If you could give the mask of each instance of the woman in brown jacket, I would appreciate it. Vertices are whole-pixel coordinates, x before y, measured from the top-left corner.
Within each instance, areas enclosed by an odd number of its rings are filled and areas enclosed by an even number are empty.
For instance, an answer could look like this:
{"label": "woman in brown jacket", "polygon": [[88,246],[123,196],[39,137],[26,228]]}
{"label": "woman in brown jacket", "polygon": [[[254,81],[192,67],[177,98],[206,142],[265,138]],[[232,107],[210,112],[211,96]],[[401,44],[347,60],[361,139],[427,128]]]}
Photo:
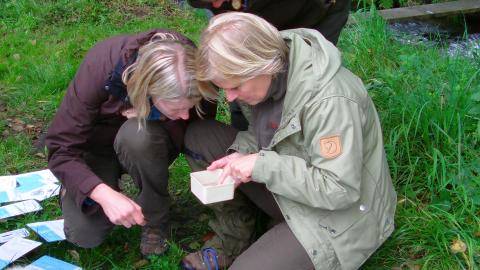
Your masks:
{"label": "woman in brown jacket", "polygon": [[[178,33],[167,30],[153,30],[139,34],[116,36],[99,43],[88,53],[68,88],[62,103],[48,131],[46,142],[49,153],[48,160],[49,168],[62,181],[61,204],[65,224],[64,229],[67,240],[79,246],[89,248],[101,244],[113,225],[122,225],[128,228],[134,225],[143,225],[140,248],[144,256],[163,254],[167,248],[166,242],[169,220],[168,167],[182,149],[184,129],[189,116],[195,115],[194,111],[201,112],[201,98],[194,75],[194,63],[195,45],[187,38]],[[132,199],[119,192],[118,179],[125,172],[132,176],[140,191],[136,199]],[[202,108],[212,118],[215,114],[215,105]]]}

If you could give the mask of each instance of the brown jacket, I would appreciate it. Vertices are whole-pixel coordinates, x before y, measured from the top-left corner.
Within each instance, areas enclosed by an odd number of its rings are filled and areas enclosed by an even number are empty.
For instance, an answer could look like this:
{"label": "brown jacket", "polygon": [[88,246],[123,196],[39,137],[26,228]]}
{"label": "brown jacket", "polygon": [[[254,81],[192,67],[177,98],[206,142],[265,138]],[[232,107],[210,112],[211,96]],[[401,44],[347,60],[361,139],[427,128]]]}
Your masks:
{"label": "brown jacket", "polygon": [[[48,152],[48,164],[50,169],[66,188],[74,196],[76,204],[80,207],[93,188],[103,181],[91,171],[83,159],[83,155],[86,151],[105,148],[113,150],[113,142],[120,127],[127,119],[120,113],[131,106],[126,97],[126,87],[121,81],[121,73],[136,57],[139,47],[148,41],[155,33],[166,32],[174,34],[185,44],[194,44],[189,39],[178,33],[168,30],[157,29],[137,34],[116,36],[99,43],[88,52],[67,90],[62,103],[48,130],[46,141]],[[168,130],[178,149],[183,145],[183,135],[186,121],[170,121]],[[209,116],[215,116],[215,108],[208,107]],[[191,116],[196,115],[191,111]]]}

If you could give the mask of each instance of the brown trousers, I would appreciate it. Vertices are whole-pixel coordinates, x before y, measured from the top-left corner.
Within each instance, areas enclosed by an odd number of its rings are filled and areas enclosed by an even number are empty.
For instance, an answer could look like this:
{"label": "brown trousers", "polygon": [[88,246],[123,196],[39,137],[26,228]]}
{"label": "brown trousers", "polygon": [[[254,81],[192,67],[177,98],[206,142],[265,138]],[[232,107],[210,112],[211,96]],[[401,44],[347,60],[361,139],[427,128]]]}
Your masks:
{"label": "brown trousers", "polygon": [[[134,180],[140,191],[135,200],[141,207],[147,222],[147,226],[160,228],[166,231],[168,229],[170,200],[168,189],[168,167],[178,155],[178,151],[165,128],[163,122],[155,121],[148,121],[145,128],[139,131],[137,119],[130,119],[123,124],[117,134],[113,147],[105,149],[92,149],[84,154],[85,161],[95,174],[101,178],[104,182],[115,190],[119,190],[118,181],[123,172],[127,172]],[[102,243],[113,226],[100,207],[92,213],[86,213],[77,207],[70,193],[62,190],[61,204],[64,220],[64,229],[67,240],[79,246],[88,248],[97,246]]]}
{"label": "brown trousers", "polygon": [[[310,270],[314,267],[304,248],[293,234],[285,221],[281,212],[272,194],[264,184],[252,182],[238,186],[233,200],[209,205],[214,210],[216,218],[209,223],[217,235],[205,243],[205,247],[212,246],[224,253],[231,256],[237,257],[229,269],[234,270],[256,269],[269,270],[293,270]],[[226,150],[233,142],[238,131],[231,127],[212,120],[200,120],[190,124],[185,135],[185,146],[187,150],[187,159],[193,171],[204,170],[208,164],[226,155]],[[268,215],[274,225],[257,239],[255,232],[259,210]]]}

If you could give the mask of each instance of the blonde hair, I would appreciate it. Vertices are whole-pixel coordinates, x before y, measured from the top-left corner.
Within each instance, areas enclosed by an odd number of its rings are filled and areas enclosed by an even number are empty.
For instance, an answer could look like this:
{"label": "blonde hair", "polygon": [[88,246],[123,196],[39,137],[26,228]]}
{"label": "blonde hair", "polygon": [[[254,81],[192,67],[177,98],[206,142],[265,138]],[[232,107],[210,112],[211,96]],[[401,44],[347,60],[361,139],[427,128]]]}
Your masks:
{"label": "blonde hair", "polygon": [[174,35],[167,33],[156,33],[151,40],[140,48],[136,60],[133,64],[126,68],[122,75],[122,80],[126,85],[131,104],[136,110],[138,119],[140,124],[144,123],[150,112],[151,104],[149,98],[156,97],[166,100],[171,100],[188,99],[194,103],[197,113],[201,114],[200,103],[202,97],[198,89],[197,82],[195,78],[195,56],[196,48],[192,45],[182,44]]}
{"label": "blonde hair", "polygon": [[241,12],[230,12],[218,15],[212,18],[206,30],[202,33],[200,45],[197,54],[197,78],[200,90],[204,96],[209,96],[213,94],[209,83],[213,80],[225,80],[236,81],[240,83],[261,75],[274,75],[284,70],[288,60],[288,48],[285,42],[276,28],[265,20],[255,15]]}

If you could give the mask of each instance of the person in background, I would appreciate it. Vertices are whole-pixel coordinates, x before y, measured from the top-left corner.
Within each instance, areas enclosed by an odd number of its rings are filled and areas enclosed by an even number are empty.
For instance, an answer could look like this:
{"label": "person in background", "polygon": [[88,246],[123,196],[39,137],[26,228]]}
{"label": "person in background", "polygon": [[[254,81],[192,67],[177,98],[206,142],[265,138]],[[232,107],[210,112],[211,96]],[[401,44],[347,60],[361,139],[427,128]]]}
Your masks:
{"label": "person in background", "polygon": [[[189,4],[196,8],[204,8],[209,10],[214,14],[219,14],[231,11],[240,11],[254,14],[263,18],[280,30],[300,28],[309,28],[317,30],[328,40],[336,45],[338,41],[340,34],[348,19],[351,4],[351,0],[251,0],[188,0]],[[229,104],[231,115],[231,123],[237,130],[247,130],[248,123],[245,117],[249,115],[248,106],[239,102],[231,102]]]}
{"label": "person in background", "polygon": [[[213,17],[202,35],[197,58],[197,78],[202,94],[212,95],[210,84],[223,88],[228,101],[241,100],[253,108],[248,131],[239,131],[230,126],[211,120],[198,121],[188,126],[185,138],[185,146],[198,155],[189,158],[193,168],[223,169],[219,183],[230,177],[234,179],[237,191],[234,200],[223,202],[215,207],[215,219],[210,222],[216,234],[215,241],[208,241],[200,251],[188,254],[182,261],[182,268],[190,270],[219,269],[241,270],[250,269],[275,270],[309,270],[358,269],[393,232],[396,197],[385,154],[381,126],[375,107],[360,79],[342,66],[339,51],[318,32],[310,29],[278,30],[262,18],[248,13],[230,12]],[[259,209],[268,215],[271,221],[265,233],[256,240],[255,225],[251,223],[253,209]],[[246,196],[251,205],[242,203]]]}
{"label": "person in background", "polygon": [[[168,167],[182,149],[186,120],[196,112],[205,111],[210,118],[215,116],[216,105],[201,106],[202,98],[196,85],[194,57],[196,48],[192,41],[180,34],[169,30],[158,29],[140,33],[112,37],[99,43],[88,52],[70,85],[46,135],[46,145],[48,149],[48,166],[62,184],[60,199],[64,220],[64,229],[67,240],[81,247],[90,248],[100,245],[115,224],[129,228],[137,224],[142,227],[140,250],[144,256],[163,254],[168,249],[166,240],[169,235],[169,213],[170,199],[168,191]],[[119,190],[119,180],[124,171],[130,175],[140,190],[136,199],[129,198]]]}

